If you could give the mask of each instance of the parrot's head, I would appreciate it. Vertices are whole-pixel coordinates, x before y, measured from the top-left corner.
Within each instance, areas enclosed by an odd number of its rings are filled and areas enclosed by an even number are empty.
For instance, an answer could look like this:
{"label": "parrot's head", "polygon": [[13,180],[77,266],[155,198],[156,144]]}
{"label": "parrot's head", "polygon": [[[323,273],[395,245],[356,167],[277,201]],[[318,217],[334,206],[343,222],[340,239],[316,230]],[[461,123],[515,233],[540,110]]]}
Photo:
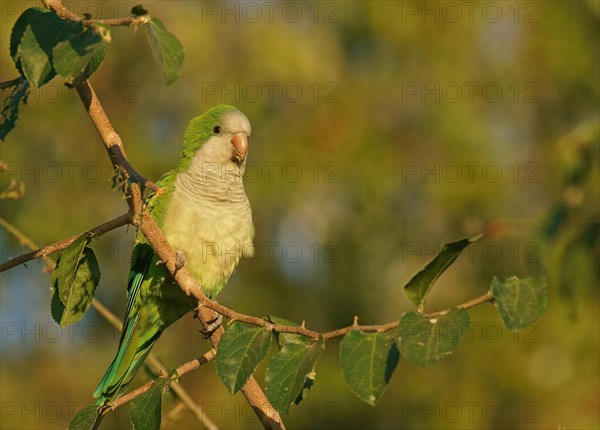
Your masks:
{"label": "parrot's head", "polygon": [[184,165],[189,165],[195,157],[204,162],[216,163],[223,166],[240,169],[242,174],[245,166],[251,132],[251,126],[246,115],[236,108],[228,105],[217,105],[198,117],[191,120],[185,132],[182,154]]}

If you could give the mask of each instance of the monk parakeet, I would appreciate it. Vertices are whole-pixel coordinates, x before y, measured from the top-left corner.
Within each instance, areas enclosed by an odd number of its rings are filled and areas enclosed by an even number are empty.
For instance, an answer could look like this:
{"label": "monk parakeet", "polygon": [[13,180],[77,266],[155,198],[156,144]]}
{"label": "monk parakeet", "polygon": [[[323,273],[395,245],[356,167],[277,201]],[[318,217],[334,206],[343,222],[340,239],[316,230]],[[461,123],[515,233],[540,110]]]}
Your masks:
{"label": "monk parakeet", "polygon": [[[181,159],[177,168],[163,175],[156,185],[161,188],[147,199],[147,208],[171,245],[183,259],[185,266],[198,280],[204,292],[209,298],[214,299],[227,282],[242,256],[250,257],[254,254],[253,241],[254,231],[250,206],[242,182],[245,166],[251,127],[247,117],[233,106],[219,105],[190,121],[185,133]],[[128,304],[117,354],[94,393],[99,406],[116,399],[121,388],[130,382],[164,329],[194,308],[188,298],[174,282],[169,273],[140,232],[138,231],[132,257],[128,288]]]}

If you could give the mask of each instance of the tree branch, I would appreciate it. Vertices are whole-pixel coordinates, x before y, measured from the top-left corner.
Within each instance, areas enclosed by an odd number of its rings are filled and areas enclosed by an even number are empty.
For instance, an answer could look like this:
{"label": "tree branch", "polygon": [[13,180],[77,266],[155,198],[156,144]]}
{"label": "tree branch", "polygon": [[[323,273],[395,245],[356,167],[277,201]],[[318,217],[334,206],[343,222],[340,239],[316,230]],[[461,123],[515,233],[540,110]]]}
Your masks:
{"label": "tree branch", "polygon": [[[184,404],[208,430],[218,430],[218,426],[208,417],[202,409],[192,398],[179,382],[174,381],[169,384],[175,394]],[[211,349],[211,350],[198,359],[195,359],[178,367],[176,370],[180,376],[192,370],[196,369],[202,365],[214,359],[217,350]],[[158,369],[161,373],[168,374],[169,371],[154,354],[150,353],[146,360],[147,364],[156,371]],[[202,360],[207,357],[206,361]]]}
{"label": "tree branch", "polygon": [[43,4],[49,9],[53,11],[58,15],[63,18],[75,21],[83,21],[84,25],[88,26],[96,22],[109,26],[126,26],[147,24],[151,19],[149,15],[142,15],[138,16],[132,15],[123,18],[105,19],[83,19],[62,5],[62,0],[42,0]]}
{"label": "tree branch", "polygon": [[[66,248],[84,233],[80,233],[61,241],[53,243],[44,247],[22,255],[18,256],[0,264],[0,273],[11,268],[24,263],[28,261],[40,258],[44,258],[48,255]],[[110,231],[130,223],[130,214],[124,214],[89,230],[95,236],[100,236]],[[18,238],[21,243],[33,249],[37,247],[31,242],[28,243],[23,241],[23,237],[18,230],[5,221],[4,219],[0,218],[0,224],[6,229]]]}
{"label": "tree branch", "polygon": [[61,0],[41,0],[45,7],[53,11],[58,15],[63,18],[74,21],[81,21],[82,19],[77,15],[62,5]]}
{"label": "tree branch", "polygon": [[[156,382],[156,379],[149,382],[134,390],[123,395],[110,404],[111,405],[102,411],[103,415],[110,411],[112,411],[125,404],[128,403],[140,395],[148,391]],[[190,361],[181,365],[175,370],[180,377],[189,372],[198,368],[214,359],[216,355],[216,351],[212,349],[200,357]],[[201,412],[204,418],[203,423],[208,420],[209,425],[205,426],[210,430],[217,429],[217,426],[208,419],[203,412]],[[177,386],[183,390],[177,382],[175,380],[169,384],[173,390],[177,393],[174,387]],[[165,372],[165,376],[160,376],[163,378],[167,377]],[[186,391],[185,395],[189,396]]]}
{"label": "tree branch", "polygon": [[84,25],[88,26],[94,23],[99,23],[104,25],[113,27],[116,26],[137,26],[147,24],[152,18],[148,15],[144,15],[138,16],[131,15],[123,18],[105,19],[84,19],[83,21]]}
{"label": "tree branch", "polygon": [[[456,308],[465,309],[469,309],[484,303],[488,302],[492,303],[494,300],[490,290],[483,295],[463,303],[456,306]],[[449,312],[450,309],[445,309],[447,310],[437,311],[426,314],[427,317],[434,317],[444,315]]]}

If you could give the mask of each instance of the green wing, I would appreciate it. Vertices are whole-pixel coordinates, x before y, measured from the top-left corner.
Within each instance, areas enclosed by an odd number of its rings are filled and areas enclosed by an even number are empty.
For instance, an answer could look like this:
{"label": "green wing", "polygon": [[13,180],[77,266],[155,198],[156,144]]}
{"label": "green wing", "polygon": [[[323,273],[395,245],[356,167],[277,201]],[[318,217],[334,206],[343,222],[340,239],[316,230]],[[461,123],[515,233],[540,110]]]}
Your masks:
{"label": "green wing", "polygon": [[[128,287],[128,303],[117,355],[108,369],[94,393],[94,397],[98,398],[97,404],[100,405],[117,397],[121,388],[127,385],[135,375],[163,330],[191,309],[188,299],[172,281],[164,265],[157,265],[158,258],[139,230],[133,252]],[[157,184],[164,191],[151,194],[147,202],[147,207],[157,222],[161,226],[173,187],[176,174],[169,171]]]}

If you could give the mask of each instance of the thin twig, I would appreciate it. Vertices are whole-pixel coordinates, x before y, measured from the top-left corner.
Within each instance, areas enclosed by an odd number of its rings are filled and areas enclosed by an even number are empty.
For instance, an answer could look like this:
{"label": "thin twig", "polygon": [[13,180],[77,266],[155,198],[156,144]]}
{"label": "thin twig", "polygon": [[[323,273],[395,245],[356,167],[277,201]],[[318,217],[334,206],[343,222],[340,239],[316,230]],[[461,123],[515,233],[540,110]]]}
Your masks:
{"label": "thin twig", "polygon": [[20,83],[22,78],[20,77],[7,81],[0,82],[0,90],[4,90],[5,88],[9,88],[14,86]]}
{"label": "thin twig", "polygon": [[84,25],[88,26],[94,23],[99,23],[104,25],[113,27],[118,26],[135,26],[147,24],[151,19],[150,15],[145,15],[137,16],[131,15],[123,18],[105,19],[84,19],[83,21]]}
{"label": "thin twig", "polygon": [[[144,385],[120,397],[111,403],[109,407],[102,411],[102,415],[109,411],[112,411],[125,404],[133,400],[133,399],[146,392],[155,384],[156,380],[152,380]],[[211,361],[215,358],[216,352],[213,348],[211,350],[204,354],[200,357],[183,364],[176,369],[176,371],[179,377]],[[216,425],[212,424],[212,426],[207,426],[208,429],[217,429]],[[171,387],[178,382],[174,381],[170,383]]]}
{"label": "thin twig", "polygon": [[0,217],[0,225],[11,234],[17,238],[20,244],[25,246],[30,249],[35,250],[37,247],[35,243],[28,237],[17,228],[7,221],[4,218]]}
{"label": "thin twig", "polygon": [[[46,246],[28,253],[23,254],[0,264],[0,273],[6,270],[34,259],[44,258],[48,255],[66,248],[84,233],[80,233],[65,239]],[[95,236],[100,236],[106,233],[129,223],[130,221],[130,214],[124,214],[89,230],[87,230]],[[1,221],[2,226],[19,238],[20,242],[26,245],[19,236],[9,229],[5,220]],[[35,249],[35,245],[29,247]]]}
{"label": "thin twig", "polygon": [[83,19],[62,5],[62,1],[58,0],[42,0],[43,4],[49,9],[53,11],[62,18],[75,21],[83,21],[84,25],[88,26],[96,22],[109,26],[127,26],[147,24],[151,19],[149,15],[142,15],[138,16],[132,15],[123,18],[103,19]]}
{"label": "thin twig", "polygon": [[74,21],[81,21],[81,18],[77,15],[62,5],[62,2],[59,0],[42,0],[43,4],[49,9],[53,11],[58,15],[66,19]]}
{"label": "thin twig", "polygon": [[179,419],[182,413],[186,408],[185,404],[181,401],[178,401],[176,405],[172,407],[168,413],[163,420],[162,424],[164,428],[168,428],[172,427],[172,423]]}
{"label": "thin twig", "polygon": [[[174,381],[169,384],[175,394],[208,430],[218,430],[217,426],[204,412],[196,403],[179,382]],[[200,359],[196,359],[182,365],[177,368],[178,375],[181,376],[186,373],[197,368],[201,365],[213,359],[217,350],[211,349],[212,350],[203,355]],[[163,373],[168,374],[169,371],[154,354],[150,354],[146,360],[151,367],[158,370]],[[211,357],[206,361],[202,361],[202,358],[206,358]]]}
{"label": "thin twig", "polygon": [[[457,308],[464,309],[468,309],[487,302],[493,302],[494,299],[490,290],[483,295],[468,301],[456,306]],[[448,310],[436,311],[425,315],[429,317],[434,317],[444,315],[451,309],[446,309]]]}
{"label": "thin twig", "polygon": [[122,331],[122,323],[120,319],[116,316],[98,300],[95,297],[92,301],[92,305],[97,312],[103,317],[118,331]]}

